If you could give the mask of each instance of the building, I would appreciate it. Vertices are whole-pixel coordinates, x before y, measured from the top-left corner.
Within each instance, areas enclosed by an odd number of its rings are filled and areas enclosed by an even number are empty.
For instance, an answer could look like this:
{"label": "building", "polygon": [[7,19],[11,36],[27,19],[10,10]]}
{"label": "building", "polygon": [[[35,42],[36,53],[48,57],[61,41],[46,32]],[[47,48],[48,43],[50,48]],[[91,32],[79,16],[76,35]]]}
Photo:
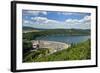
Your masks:
{"label": "building", "polygon": [[37,40],[33,41],[32,42],[32,48],[35,49],[39,49],[39,41]]}

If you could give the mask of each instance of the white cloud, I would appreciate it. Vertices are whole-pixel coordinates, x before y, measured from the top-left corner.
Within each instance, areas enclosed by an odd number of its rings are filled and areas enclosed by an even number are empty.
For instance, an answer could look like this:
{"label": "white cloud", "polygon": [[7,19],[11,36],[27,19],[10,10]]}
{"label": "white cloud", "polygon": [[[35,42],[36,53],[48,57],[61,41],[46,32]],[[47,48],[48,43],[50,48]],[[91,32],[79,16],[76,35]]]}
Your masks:
{"label": "white cloud", "polygon": [[83,16],[87,14],[83,13],[75,12],[58,12],[58,14],[67,15],[76,15],[80,16],[83,15]]}
{"label": "white cloud", "polygon": [[37,11],[27,10],[29,11],[24,11],[24,15],[29,15],[30,14],[35,15],[44,14],[42,15],[47,15],[47,12],[45,11]]}
{"label": "white cloud", "polygon": [[[47,28],[56,28],[54,27],[59,28],[64,28],[62,27],[66,25],[62,22],[55,20],[49,19],[45,17],[32,17],[31,19],[33,20],[33,24],[38,24],[35,26],[39,27],[39,26]],[[34,25],[33,26],[34,28]]]}
{"label": "white cloud", "polygon": [[84,20],[90,20],[92,18],[90,16],[86,16],[85,15]]}
{"label": "white cloud", "polygon": [[33,17],[30,19],[37,21],[37,22],[40,21],[46,21],[48,19],[44,17]]}
{"label": "white cloud", "polygon": [[27,20],[23,20],[23,26],[30,26],[34,23],[31,21]]}
{"label": "white cloud", "polygon": [[33,17],[31,18],[35,24],[45,24],[45,23],[48,19],[44,17]]}
{"label": "white cloud", "polygon": [[68,15],[72,15],[74,13],[68,12],[58,12],[58,14]]}
{"label": "white cloud", "polygon": [[76,23],[74,22],[81,23],[86,22],[91,20],[91,17],[90,16],[86,16],[82,19],[67,19],[66,22],[67,22]]}
{"label": "white cloud", "polygon": [[85,16],[84,18],[80,19],[67,19],[64,21],[63,22],[55,20],[49,19],[45,17],[34,17],[30,18],[33,20],[31,21],[24,21],[24,23],[31,24],[31,26],[35,27],[36,25],[36,27],[47,28],[76,28],[85,29],[89,29],[91,24],[91,17],[89,16]]}
{"label": "white cloud", "polygon": [[86,16],[80,21],[83,22],[90,22],[91,20],[91,16]]}
{"label": "white cloud", "polygon": [[77,23],[81,20],[75,19],[68,19],[64,22],[69,23],[75,24],[73,23]]}
{"label": "white cloud", "polygon": [[47,15],[47,12],[45,11],[40,12],[45,15]]}
{"label": "white cloud", "polygon": [[45,25],[50,24],[59,24],[61,22],[58,21],[49,19],[45,17],[34,17],[31,19],[35,22],[36,22],[43,24],[47,24]]}
{"label": "white cloud", "polygon": [[24,25],[25,24],[29,24],[31,22],[27,20],[23,20]]}
{"label": "white cloud", "polygon": [[71,26],[69,27],[76,28],[81,28],[85,29],[86,27],[86,29],[90,28],[91,22],[91,17],[90,16],[86,16],[82,19],[77,20],[79,19],[68,19],[66,20],[66,24],[69,24]]}

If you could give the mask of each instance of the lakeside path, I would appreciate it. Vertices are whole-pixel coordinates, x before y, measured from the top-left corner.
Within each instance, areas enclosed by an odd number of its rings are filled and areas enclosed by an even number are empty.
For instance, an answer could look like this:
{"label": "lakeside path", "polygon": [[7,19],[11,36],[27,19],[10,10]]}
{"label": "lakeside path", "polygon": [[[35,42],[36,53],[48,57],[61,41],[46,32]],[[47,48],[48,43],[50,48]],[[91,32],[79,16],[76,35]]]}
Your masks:
{"label": "lakeside path", "polygon": [[66,49],[72,45],[60,42],[52,41],[39,40],[32,40],[32,44],[34,45],[38,44],[40,46],[37,48],[41,48],[39,49],[44,48],[48,48],[51,54],[52,53],[65,49]]}

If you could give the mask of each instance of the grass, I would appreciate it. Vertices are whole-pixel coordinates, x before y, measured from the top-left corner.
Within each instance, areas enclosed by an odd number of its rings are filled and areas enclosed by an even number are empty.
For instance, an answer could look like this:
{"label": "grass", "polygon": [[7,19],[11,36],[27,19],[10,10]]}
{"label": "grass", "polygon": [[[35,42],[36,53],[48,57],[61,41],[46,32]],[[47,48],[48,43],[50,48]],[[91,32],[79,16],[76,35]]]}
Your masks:
{"label": "grass", "polygon": [[53,61],[57,61],[72,60],[84,60],[91,59],[91,47],[90,49],[91,45],[90,40],[89,40],[82,42],[82,43],[70,45],[72,46],[68,48],[61,51],[56,52],[50,55],[46,55],[49,53],[49,49],[42,49],[28,53],[24,58],[23,62],[40,62]]}

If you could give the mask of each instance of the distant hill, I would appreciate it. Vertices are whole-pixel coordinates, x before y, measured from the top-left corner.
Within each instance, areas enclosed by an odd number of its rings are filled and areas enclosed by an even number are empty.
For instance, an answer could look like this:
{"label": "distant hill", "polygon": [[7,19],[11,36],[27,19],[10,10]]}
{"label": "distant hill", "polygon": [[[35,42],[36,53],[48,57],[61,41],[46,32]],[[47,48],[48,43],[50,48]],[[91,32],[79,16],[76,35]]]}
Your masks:
{"label": "distant hill", "polygon": [[[36,35],[37,34],[41,35],[40,34],[44,35],[44,34],[48,35],[53,34],[62,34],[75,35],[79,35],[84,34],[82,35],[86,34],[85,35],[89,34],[90,35],[91,30],[89,29],[41,29],[37,28],[29,27],[24,26],[23,29],[23,31],[28,32],[34,32],[35,33],[36,31]],[[43,30],[45,31],[40,31]],[[38,31],[38,32],[37,33],[37,31]]]}
{"label": "distant hill", "polygon": [[53,34],[60,34],[73,35],[90,35],[90,29],[47,29],[49,30],[42,31],[40,32],[48,35]]}
{"label": "distant hill", "polygon": [[74,29],[76,28],[67,29],[63,28],[65,29],[60,28],[52,29],[40,28],[36,28],[27,26],[23,26],[23,30],[51,30],[49,31],[54,30],[58,30],[56,31],[61,30],[73,30],[71,31],[75,30],[79,31],[77,30],[81,31],[85,31],[83,30],[90,31],[90,29]]}
{"label": "distant hill", "polygon": [[[69,35],[90,35],[91,30],[89,29],[42,29],[30,27],[25,27],[24,25],[23,30],[24,31],[22,32],[31,34],[34,33],[34,35],[54,35],[58,34]],[[43,30],[43,31],[42,32],[42,30]],[[29,33],[29,32],[30,32],[31,33]]]}
{"label": "distant hill", "polygon": [[23,26],[23,30],[45,30],[47,29],[37,28],[27,26]]}
{"label": "distant hill", "polygon": [[32,40],[38,37],[43,36],[56,35],[70,35],[68,36],[72,35],[76,36],[77,35],[90,35],[91,34],[91,30],[89,29],[50,29],[46,30],[48,29],[42,30],[44,31],[33,29],[35,30],[29,31],[24,31],[23,36],[24,39]]}
{"label": "distant hill", "polygon": [[35,28],[24,26],[23,25],[23,30],[33,30]]}

